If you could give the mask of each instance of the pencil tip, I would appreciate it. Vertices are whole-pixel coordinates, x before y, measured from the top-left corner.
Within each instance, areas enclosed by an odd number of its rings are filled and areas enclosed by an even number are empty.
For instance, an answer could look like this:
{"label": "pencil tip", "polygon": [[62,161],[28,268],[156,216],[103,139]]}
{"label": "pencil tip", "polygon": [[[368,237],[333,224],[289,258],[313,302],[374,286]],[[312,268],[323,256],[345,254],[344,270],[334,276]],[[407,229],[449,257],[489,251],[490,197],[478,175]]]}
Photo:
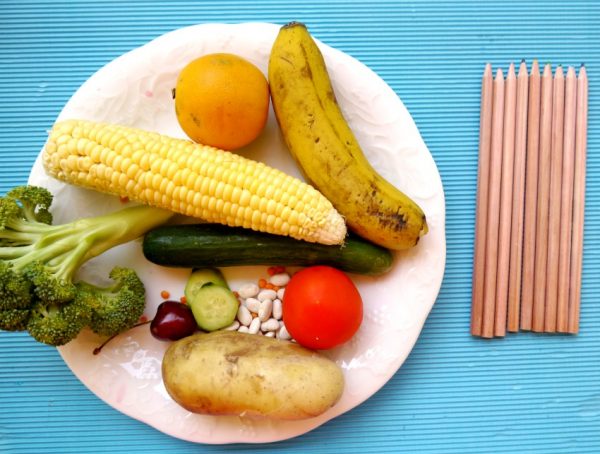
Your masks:
{"label": "pencil tip", "polygon": [[519,75],[524,74],[526,75],[527,71],[527,65],[525,60],[523,59],[520,64],[519,67]]}
{"label": "pencil tip", "polygon": [[511,62],[507,73],[507,77],[510,78],[514,78],[516,77],[515,70],[515,66],[513,62]]}
{"label": "pencil tip", "polygon": [[582,62],[581,65],[582,68],[585,67],[585,63]]}
{"label": "pencil tip", "polygon": [[521,63],[525,63],[526,59],[525,61],[525,58],[522,58],[521,61]]}

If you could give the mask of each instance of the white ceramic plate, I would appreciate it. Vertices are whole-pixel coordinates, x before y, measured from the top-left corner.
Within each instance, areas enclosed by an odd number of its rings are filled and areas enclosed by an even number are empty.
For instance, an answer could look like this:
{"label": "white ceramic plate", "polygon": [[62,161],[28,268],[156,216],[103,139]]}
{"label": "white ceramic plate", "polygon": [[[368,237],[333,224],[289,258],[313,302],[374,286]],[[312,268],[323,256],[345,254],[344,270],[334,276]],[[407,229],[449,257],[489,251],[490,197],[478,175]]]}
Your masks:
{"label": "white ceramic plate", "polygon": [[[87,331],[59,351],[75,375],[98,397],[120,411],[175,437],[200,443],[270,442],[300,435],[357,406],[379,390],[396,372],[409,354],[437,297],[445,266],[445,210],[443,188],[436,166],[411,117],[398,97],[374,72],[348,55],[320,43],[340,105],[371,163],[382,175],[417,201],[426,213],[430,230],[417,247],[397,255],[393,269],[381,278],[354,277],[365,302],[364,322],[353,341],[326,353],[344,369],[346,383],[345,393],[337,405],[319,417],[295,422],[262,420],[258,421],[240,417],[216,417],[191,414],[174,403],[167,394],[161,379],[161,359],[167,344],[156,340],[142,327],[117,337],[99,356],[91,353],[100,340]],[[185,138],[176,121],[171,93],[178,73],[187,62],[203,54],[220,51],[239,54],[254,63],[266,73],[271,46],[279,29],[277,24],[248,23],[234,25],[208,24],[189,27],[171,32],[114,60],[96,73],[76,92],[60,114],[59,119],[80,118],[125,124]],[[118,247],[89,262],[81,272],[83,278],[100,281],[116,263],[135,268],[147,286],[147,314],[150,319],[161,301],[160,290],[167,290],[175,297],[181,295],[189,270],[164,269],[144,261],[139,241]],[[55,194],[54,214],[57,223],[119,209],[123,205],[116,198],[62,184],[46,176],[38,158],[31,172],[30,183],[45,186]],[[272,111],[267,126],[259,139],[242,153],[299,177],[299,173],[281,139]],[[224,268],[232,288],[266,275],[265,267]]]}

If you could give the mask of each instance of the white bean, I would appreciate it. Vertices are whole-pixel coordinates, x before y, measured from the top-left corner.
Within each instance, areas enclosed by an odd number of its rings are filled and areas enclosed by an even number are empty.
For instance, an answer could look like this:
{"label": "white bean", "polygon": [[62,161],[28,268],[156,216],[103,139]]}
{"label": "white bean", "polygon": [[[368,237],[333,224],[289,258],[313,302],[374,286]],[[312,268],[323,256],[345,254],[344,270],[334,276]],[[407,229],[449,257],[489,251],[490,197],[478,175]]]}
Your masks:
{"label": "white bean", "polygon": [[287,285],[290,279],[290,275],[287,273],[280,273],[278,274],[274,274],[274,275],[270,277],[269,282],[276,286],[281,287]]}
{"label": "white bean", "polygon": [[256,284],[250,283],[243,285],[238,291],[239,296],[244,299],[255,297],[259,292],[259,288]]}
{"label": "white bean", "polygon": [[285,288],[281,288],[276,292],[277,294],[277,298],[281,300],[283,300],[284,295],[285,291]]}
{"label": "white bean", "polygon": [[254,318],[250,324],[248,328],[248,332],[251,334],[256,334],[258,333],[260,328],[261,328],[261,323],[260,319],[256,318]]}
{"label": "white bean", "polygon": [[282,303],[280,299],[275,299],[272,304],[272,314],[275,319],[279,320],[282,318],[282,314],[283,308]]}
{"label": "white bean", "polygon": [[252,322],[252,316],[250,312],[246,306],[242,305],[240,305],[238,309],[237,316],[237,318],[242,325],[247,326]]}
{"label": "white bean", "polygon": [[292,338],[291,337],[285,326],[286,325],[282,325],[277,332],[277,338],[284,340],[288,340]]}
{"label": "white bean", "polygon": [[233,331],[238,330],[238,329],[240,326],[240,324],[238,320],[235,320],[232,324],[225,328],[223,329],[229,331]]}
{"label": "white bean", "polygon": [[275,337],[275,333],[274,331],[270,331],[266,333],[265,332],[265,337],[273,337],[271,338]]}
{"label": "white bean", "polygon": [[273,303],[270,299],[266,299],[260,303],[260,307],[258,311],[258,318],[263,322],[267,321],[271,316],[273,307]]}
{"label": "white bean", "polygon": [[242,326],[241,325],[237,331],[241,333],[248,333],[249,331],[248,327],[243,325]]}
{"label": "white bean", "polygon": [[246,299],[245,298],[244,304],[248,309],[249,311],[254,313],[258,313],[261,305],[261,303],[258,299],[251,297]]}
{"label": "white bean", "polygon": [[273,318],[270,319],[262,323],[260,327],[263,332],[268,331],[276,331],[279,327],[279,322]]}
{"label": "white bean", "polygon": [[267,299],[273,300],[277,297],[277,293],[274,290],[270,289],[263,289],[258,293],[257,298],[259,301],[263,301]]}

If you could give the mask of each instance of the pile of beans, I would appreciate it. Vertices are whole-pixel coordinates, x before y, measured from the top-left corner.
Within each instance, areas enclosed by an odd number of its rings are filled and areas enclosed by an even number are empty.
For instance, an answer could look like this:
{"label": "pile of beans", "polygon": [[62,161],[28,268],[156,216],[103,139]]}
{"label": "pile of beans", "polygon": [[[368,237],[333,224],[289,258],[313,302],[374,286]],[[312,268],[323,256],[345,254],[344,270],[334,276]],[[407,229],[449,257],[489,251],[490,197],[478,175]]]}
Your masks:
{"label": "pile of beans", "polygon": [[286,328],[282,319],[283,315],[283,298],[285,287],[290,280],[290,276],[283,267],[269,267],[267,271],[269,275],[268,279],[261,279],[256,283],[248,283],[243,285],[235,292],[240,302],[236,320],[227,329],[246,333],[263,335],[289,341],[291,337]]}

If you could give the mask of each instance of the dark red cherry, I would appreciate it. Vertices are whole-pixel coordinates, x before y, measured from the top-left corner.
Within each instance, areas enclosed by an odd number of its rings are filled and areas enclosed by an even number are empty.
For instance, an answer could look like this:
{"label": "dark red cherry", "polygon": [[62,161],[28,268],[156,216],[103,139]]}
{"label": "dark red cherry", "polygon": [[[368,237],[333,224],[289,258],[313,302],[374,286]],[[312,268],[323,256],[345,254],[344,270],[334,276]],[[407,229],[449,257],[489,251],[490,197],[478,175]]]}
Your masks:
{"label": "dark red cherry", "polygon": [[197,330],[197,324],[190,308],[186,305],[176,301],[165,301],[158,306],[156,314],[151,323],[150,328],[152,335],[159,340],[177,340],[192,334]]}

